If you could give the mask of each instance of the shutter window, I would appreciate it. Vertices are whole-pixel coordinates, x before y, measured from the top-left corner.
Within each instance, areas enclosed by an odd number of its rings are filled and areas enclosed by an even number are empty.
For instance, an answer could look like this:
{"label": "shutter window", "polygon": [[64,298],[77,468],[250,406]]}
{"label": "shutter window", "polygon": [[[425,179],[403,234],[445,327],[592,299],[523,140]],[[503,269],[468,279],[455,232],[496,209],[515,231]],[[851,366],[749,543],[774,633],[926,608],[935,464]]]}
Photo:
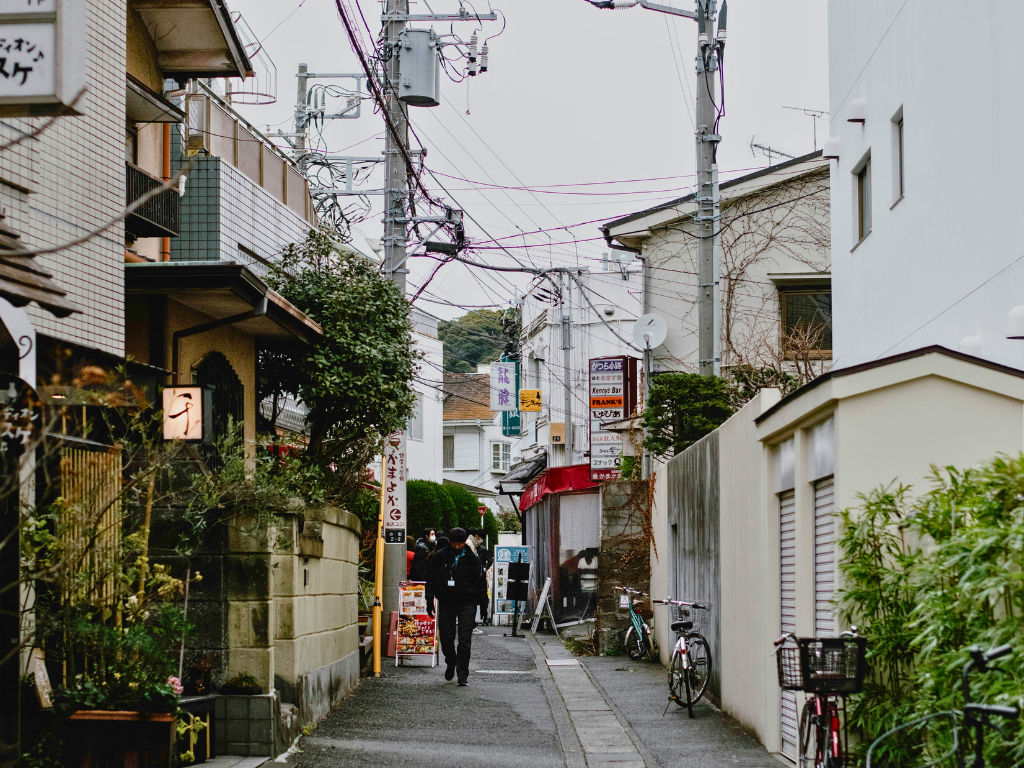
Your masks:
{"label": "shutter window", "polygon": [[443,469],[454,469],[455,465],[455,435],[445,435],[443,438]]}
{"label": "shutter window", "polygon": [[480,454],[479,438],[478,434],[455,434],[454,439],[454,470],[479,470]]}
{"label": "shutter window", "polygon": [[814,596],[815,600],[814,623],[814,633],[816,637],[835,635],[834,609],[832,604],[835,588],[835,555],[834,480],[830,477],[814,483]]}
{"label": "shutter window", "polygon": [[[796,529],[795,494],[792,489],[779,495],[780,525],[780,628],[782,633],[796,633]],[[796,695],[791,691],[781,691],[781,732],[782,752],[785,757],[795,761],[797,756],[798,744],[798,727]]]}

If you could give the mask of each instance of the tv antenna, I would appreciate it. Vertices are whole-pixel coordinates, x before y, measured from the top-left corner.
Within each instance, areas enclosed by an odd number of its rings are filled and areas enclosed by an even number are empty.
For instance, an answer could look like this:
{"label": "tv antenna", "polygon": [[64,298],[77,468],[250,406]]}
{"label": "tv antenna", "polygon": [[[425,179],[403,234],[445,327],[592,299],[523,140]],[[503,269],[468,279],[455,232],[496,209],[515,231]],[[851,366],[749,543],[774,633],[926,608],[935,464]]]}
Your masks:
{"label": "tv antenna", "polygon": [[753,156],[757,155],[758,150],[769,159],[769,167],[773,164],[773,158],[782,158],[795,159],[795,156],[781,151],[769,146],[756,142],[756,136],[752,136],[750,144],[750,148]]}
{"label": "tv antenna", "polygon": [[814,151],[817,151],[816,132],[816,124],[818,119],[822,119],[830,113],[828,111],[816,110],[798,107],[784,106],[783,109],[802,111],[804,115],[812,117],[814,133]]}

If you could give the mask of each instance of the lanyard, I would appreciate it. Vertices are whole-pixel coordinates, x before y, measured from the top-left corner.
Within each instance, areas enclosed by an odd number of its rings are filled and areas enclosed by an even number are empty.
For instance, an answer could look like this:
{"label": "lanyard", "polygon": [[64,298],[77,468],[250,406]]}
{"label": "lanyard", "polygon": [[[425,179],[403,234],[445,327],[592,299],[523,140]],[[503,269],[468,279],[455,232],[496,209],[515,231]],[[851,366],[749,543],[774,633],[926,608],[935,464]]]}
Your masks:
{"label": "lanyard", "polygon": [[465,548],[458,553],[449,569],[449,577],[453,579],[454,577],[454,571],[463,555],[465,554]]}

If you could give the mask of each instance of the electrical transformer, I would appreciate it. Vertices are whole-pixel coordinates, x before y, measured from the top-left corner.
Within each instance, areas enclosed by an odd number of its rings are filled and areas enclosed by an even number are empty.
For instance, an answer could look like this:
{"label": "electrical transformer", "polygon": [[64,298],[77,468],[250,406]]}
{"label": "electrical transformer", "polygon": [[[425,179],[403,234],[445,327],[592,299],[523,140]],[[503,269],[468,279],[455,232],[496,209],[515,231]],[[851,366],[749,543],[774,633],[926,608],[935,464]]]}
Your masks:
{"label": "electrical transformer", "polygon": [[401,33],[399,60],[401,79],[399,86],[399,99],[411,106],[433,107],[439,105],[441,70],[439,47],[439,38],[433,30],[406,29]]}

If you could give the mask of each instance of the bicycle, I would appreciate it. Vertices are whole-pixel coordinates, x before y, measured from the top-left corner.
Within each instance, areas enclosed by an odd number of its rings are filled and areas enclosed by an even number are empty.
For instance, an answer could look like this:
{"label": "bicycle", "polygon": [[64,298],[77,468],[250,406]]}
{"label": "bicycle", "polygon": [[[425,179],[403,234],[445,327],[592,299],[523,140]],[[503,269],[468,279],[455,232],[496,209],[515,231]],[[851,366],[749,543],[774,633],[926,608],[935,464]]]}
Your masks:
{"label": "bicycle", "polygon": [[983,753],[986,728],[998,731],[1005,736],[1000,728],[992,722],[991,718],[1019,719],[1018,707],[975,703],[971,701],[969,677],[971,672],[976,670],[981,672],[1000,671],[999,667],[989,667],[990,663],[1013,652],[1012,646],[1007,644],[985,651],[975,644],[968,649],[970,657],[961,674],[961,684],[965,701],[963,710],[948,710],[924,716],[892,729],[876,739],[869,747],[866,758],[866,768],[871,768],[872,753],[879,744],[897,732],[922,725],[937,718],[949,717],[953,725],[953,746],[936,759],[924,764],[919,768],[928,768],[953,759],[957,768],[966,768],[966,763],[959,739],[958,718],[963,718],[965,728],[974,728],[974,757],[970,768],[983,768],[985,763]]}
{"label": "bicycle", "polygon": [[640,615],[635,611],[635,605],[644,603],[642,599],[634,599],[632,595],[638,595],[642,597],[648,597],[645,593],[616,585],[615,590],[625,593],[629,610],[629,617],[631,625],[627,630],[624,639],[624,646],[631,660],[639,660],[651,654],[650,628]]}
{"label": "bicycle", "polygon": [[690,616],[690,610],[709,610],[708,606],[702,603],[672,600],[668,597],[664,600],[655,600],[654,603],[676,606],[680,616],[670,624],[670,628],[678,634],[669,667],[669,699],[678,705],[687,707],[689,717],[693,718],[693,705],[703,697],[708,687],[712,662],[712,657],[709,643],[699,632],[693,631],[694,621],[684,618]]}
{"label": "bicycle", "polygon": [[777,659],[779,684],[784,690],[803,691],[811,695],[805,703],[801,713],[798,735],[798,756],[800,768],[841,768],[847,763],[846,696],[861,692],[866,669],[865,654],[866,639],[857,636],[855,627],[835,638],[799,638],[789,632],[774,642]]}

